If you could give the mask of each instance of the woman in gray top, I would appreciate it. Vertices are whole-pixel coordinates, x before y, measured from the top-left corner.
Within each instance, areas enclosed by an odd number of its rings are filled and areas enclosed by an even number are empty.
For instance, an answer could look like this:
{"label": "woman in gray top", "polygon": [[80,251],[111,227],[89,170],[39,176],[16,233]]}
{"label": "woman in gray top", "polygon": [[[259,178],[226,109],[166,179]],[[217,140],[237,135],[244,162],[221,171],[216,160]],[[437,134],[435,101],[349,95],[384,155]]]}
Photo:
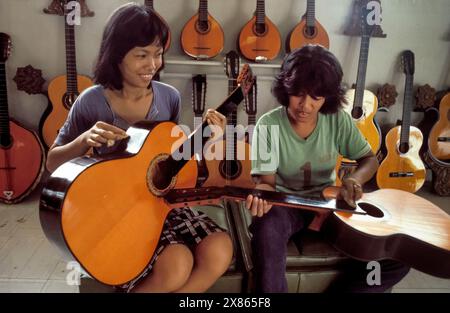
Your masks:
{"label": "woman in gray top", "polygon": [[[141,120],[178,122],[180,113],[180,94],[174,87],[153,80],[154,76],[163,68],[163,55],[168,37],[168,27],[155,12],[145,6],[129,3],[118,8],[110,17],[104,31],[94,77],[96,85],[81,93],[72,107],[66,120],[48,154],[47,167],[51,172],[64,162],[83,155],[93,148],[94,153],[101,154],[115,151],[118,141],[127,137],[125,130],[131,125]],[[228,269],[232,256],[232,243],[228,234],[203,213],[194,211],[189,208],[173,209],[166,219],[158,247],[147,269],[136,279],[120,288],[126,291],[141,292],[201,292],[206,290]],[[206,115],[208,122],[214,125],[224,127],[226,120],[224,116],[213,110],[209,110]]]}

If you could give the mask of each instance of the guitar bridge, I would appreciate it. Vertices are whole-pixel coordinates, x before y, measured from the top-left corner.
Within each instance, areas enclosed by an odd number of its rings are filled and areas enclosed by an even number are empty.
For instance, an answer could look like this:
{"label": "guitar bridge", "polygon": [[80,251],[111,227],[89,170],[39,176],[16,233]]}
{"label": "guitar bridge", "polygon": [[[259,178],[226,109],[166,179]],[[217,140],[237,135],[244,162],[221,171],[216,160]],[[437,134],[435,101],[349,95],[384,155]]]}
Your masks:
{"label": "guitar bridge", "polygon": [[396,178],[413,177],[414,175],[414,173],[410,172],[391,172],[390,174],[389,172],[389,177]]}

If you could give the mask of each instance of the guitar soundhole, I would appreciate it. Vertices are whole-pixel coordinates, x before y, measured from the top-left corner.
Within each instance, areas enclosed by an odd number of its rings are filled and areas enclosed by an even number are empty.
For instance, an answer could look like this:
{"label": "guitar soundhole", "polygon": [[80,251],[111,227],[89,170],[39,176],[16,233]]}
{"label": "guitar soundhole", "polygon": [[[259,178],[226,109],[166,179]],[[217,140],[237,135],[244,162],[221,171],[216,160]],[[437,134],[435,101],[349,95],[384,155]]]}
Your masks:
{"label": "guitar soundhole", "polygon": [[63,97],[62,102],[64,106],[67,110],[71,110],[70,109],[75,101],[79,94],[78,93],[66,92]]}
{"label": "guitar soundhole", "polygon": [[175,186],[176,182],[176,176],[174,176],[172,171],[173,167],[171,163],[167,161],[169,154],[160,154],[154,158],[151,162],[147,172],[147,184],[148,188],[154,195],[159,196],[165,195],[169,191]]}
{"label": "guitar soundhole", "polygon": [[362,117],[363,113],[362,107],[353,107],[351,114],[353,118],[358,119]]}
{"label": "guitar soundhole", "polygon": [[317,31],[316,27],[310,27],[306,26],[304,29],[304,36],[308,38],[312,38],[316,36],[317,35]]}
{"label": "guitar soundhole", "polygon": [[13,137],[11,136],[7,137],[3,135],[1,136],[0,137],[0,147],[3,149],[8,149],[12,147],[13,143]]}
{"label": "guitar soundhole", "polygon": [[361,209],[365,211],[369,216],[377,218],[381,218],[384,217],[384,214],[382,210],[371,204],[363,202],[361,202],[357,204]]}
{"label": "guitar soundhole", "polygon": [[253,30],[255,34],[256,35],[261,37],[265,35],[267,31],[267,29],[266,24],[262,23],[262,24],[255,23],[254,26]]}
{"label": "guitar soundhole", "polygon": [[408,152],[409,148],[409,144],[407,143],[401,143],[399,147],[399,151],[404,154]]}
{"label": "guitar soundhole", "polygon": [[225,161],[227,160],[222,160],[219,165],[219,170],[221,175],[224,179],[228,179],[230,180],[235,179],[240,176],[242,171],[242,167],[240,162],[235,160],[231,160]]}
{"label": "guitar soundhole", "polygon": [[209,32],[210,28],[210,22],[208,21],[202,21],[198,20],[196,24],[196,31],[201,34],[205,34]]}

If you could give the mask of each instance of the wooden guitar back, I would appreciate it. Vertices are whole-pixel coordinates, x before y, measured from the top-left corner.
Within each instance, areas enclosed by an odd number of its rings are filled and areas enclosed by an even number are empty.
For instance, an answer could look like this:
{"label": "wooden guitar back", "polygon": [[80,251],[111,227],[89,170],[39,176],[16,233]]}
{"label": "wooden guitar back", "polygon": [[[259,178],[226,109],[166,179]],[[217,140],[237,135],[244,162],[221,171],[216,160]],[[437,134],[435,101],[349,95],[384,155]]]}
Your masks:
{"label": "wooden guitar back", "polygon": [[439,119],[436,123],[431,130],[428,141],[429,149],[432,155],[436,158],[442,161],[450,161],[450,94],[445,95],[440,102],[439,113]]}

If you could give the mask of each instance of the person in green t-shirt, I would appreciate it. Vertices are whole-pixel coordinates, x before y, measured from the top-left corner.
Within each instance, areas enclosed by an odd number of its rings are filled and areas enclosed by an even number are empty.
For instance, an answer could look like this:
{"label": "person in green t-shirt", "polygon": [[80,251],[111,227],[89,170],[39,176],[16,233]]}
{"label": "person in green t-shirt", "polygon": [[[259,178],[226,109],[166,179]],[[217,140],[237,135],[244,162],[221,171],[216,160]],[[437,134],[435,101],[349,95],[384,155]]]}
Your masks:
{"label": "person in green t-shirt", "polygon": [[[355,201],[362,197],[363,185],[377,172],[378,162],[369,145],[353,122],[351,116],[341,109],[345,91],[341,85],[343,73],[340,63],[331,52],[318,45],[308,45],[300,49],[295,50],[285,57],[279,74],[275,77],[272,92],[281,105],[265,114],[259,119],[253,132],[252,149],[252,166],[251,173],[258,189],[287,192],[310,196],[318,195],[324,188],[333,184],[335,180],[335,166],[339,154],[358,163],[356,170],[342,180],[340,195],[350,206],[355,207]],[[285,207],[269,205],[266,200],[249,195],[246,201],[246,206],[254,217],[250,226],[257,292],[287,292],[287,282],[285,276],[287,243],[292,235],[307,227],[312,220],[311,212]],[[381,261],[381,285],[369,286],[366,282],[366,263],[354,261],[349,268],[349,275],[345,275],[330,286],[329,290],[381,292],[388,289],[402,279],[410,269],[396,261]]]}

